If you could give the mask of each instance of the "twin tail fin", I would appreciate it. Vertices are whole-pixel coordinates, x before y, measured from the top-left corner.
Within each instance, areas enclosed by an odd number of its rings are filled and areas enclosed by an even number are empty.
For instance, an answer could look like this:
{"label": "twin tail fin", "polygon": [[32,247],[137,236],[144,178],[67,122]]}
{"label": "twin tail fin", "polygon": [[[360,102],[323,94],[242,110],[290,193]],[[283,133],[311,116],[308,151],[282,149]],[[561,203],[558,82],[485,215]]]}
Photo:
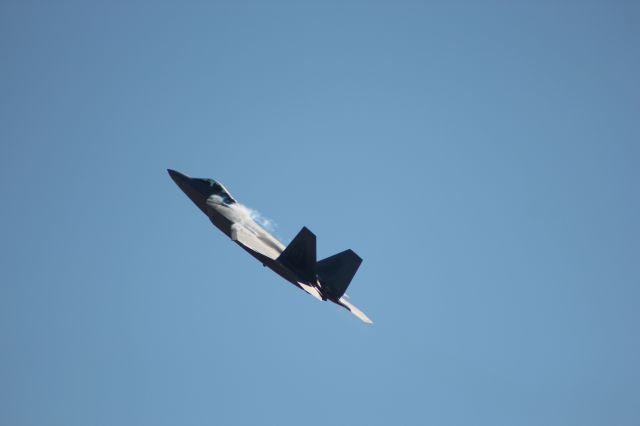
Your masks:
{"label": "twin tail fin", "polygon": [[347,301],[343,296],[363,260],[353,251],[349,249],[319,261],[316,260],[316,236],[308,228],[304,227],[302,229],[280,255],[277,259],[282,265],[295,272],[302,281],[298,283],[304,291],[321,300],[327,298],[344,307],[365,322],[371,323],[370,319],[361,311]]}

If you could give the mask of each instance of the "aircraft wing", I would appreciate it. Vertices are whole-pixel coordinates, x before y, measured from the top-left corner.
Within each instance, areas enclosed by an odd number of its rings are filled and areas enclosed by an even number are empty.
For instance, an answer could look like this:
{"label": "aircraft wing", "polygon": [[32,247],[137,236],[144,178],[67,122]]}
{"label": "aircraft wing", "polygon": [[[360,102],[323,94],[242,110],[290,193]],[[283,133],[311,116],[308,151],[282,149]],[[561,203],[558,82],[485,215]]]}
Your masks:
{"label": "aircraft wing", "polygon": [[248,230],[243,226],[237,223],[231,226],[231,239],[255,252],[262,254],[274,260],[279,254],[275,249],[265,243],[256,235],[252,232]]}

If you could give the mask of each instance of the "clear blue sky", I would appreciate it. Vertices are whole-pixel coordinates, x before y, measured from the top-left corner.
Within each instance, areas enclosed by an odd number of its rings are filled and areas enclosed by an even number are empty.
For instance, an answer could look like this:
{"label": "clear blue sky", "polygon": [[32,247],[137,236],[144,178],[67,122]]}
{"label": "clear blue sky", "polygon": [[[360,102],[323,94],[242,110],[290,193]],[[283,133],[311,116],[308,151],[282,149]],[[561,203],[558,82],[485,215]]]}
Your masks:
{"label": "clear blue sky", "polygon": [[[434,425],[638,425],[640,420],[640,171],[640,7],[631,1],[454,2],[54,2],[2,1],[0,8],[0,419],[2,425]],[[369,327],[336,306],[319,302],[267,271],[213,227],[166,175],[169,166],[191,175],[221,180],[236,198],[277,222],[277,234],[285,244],[305,225],[316,233],[321,258],[350,247],[365,259],[348,293],[376,323]]]}

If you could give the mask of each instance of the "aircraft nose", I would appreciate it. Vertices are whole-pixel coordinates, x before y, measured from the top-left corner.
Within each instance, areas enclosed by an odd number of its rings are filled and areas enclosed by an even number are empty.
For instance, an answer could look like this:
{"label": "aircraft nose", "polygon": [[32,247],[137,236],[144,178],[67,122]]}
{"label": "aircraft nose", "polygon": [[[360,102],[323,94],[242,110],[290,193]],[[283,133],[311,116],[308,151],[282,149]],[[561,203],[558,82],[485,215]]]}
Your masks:
{"label": "aircraft nose", "polygon": [[183,182],[187,179],[187,177],[181,173],[175,170],[171,169],[167,169],[168,172],[170,176],[176,183]]}
{"label": "aircraft nose", "polygon": [[194,195],[194,191],[195,189],[191,178],[175,170],[171,169],[167,169],[168,173],[177,186],[181,188],[185,193],[191,197]]}
{"label": "aircraft nose", "polygon": [[192,201],[197,206],[207,215],[206,199],[206,195],[202,190],[202,184],[199,179],[193,179],[173,169],[166,169],[169,175],[176,184]]}

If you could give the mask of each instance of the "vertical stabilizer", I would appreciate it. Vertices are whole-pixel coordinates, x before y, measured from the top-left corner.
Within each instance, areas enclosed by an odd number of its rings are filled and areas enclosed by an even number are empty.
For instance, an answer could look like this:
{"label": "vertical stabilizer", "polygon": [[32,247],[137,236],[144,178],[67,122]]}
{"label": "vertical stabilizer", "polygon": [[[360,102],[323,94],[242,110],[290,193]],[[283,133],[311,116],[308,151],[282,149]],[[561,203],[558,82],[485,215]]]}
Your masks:
{"label": "vertical stabilizer", "polygon": [[299,278],[308,283],[315,283],[316,279],[316,236],[308,228],[304,227],[302,229],[285,249],[278,258],[277,261],[297,274]]}
{"label": "vertical stabilizer", "polygon": [[362,260],[356,253],[349,249],[340,253],[319,261],[316,266],[318,278],[322,286],[322,290],[331,298],[336,300],[340,299],[345,292],[362,261]]}

